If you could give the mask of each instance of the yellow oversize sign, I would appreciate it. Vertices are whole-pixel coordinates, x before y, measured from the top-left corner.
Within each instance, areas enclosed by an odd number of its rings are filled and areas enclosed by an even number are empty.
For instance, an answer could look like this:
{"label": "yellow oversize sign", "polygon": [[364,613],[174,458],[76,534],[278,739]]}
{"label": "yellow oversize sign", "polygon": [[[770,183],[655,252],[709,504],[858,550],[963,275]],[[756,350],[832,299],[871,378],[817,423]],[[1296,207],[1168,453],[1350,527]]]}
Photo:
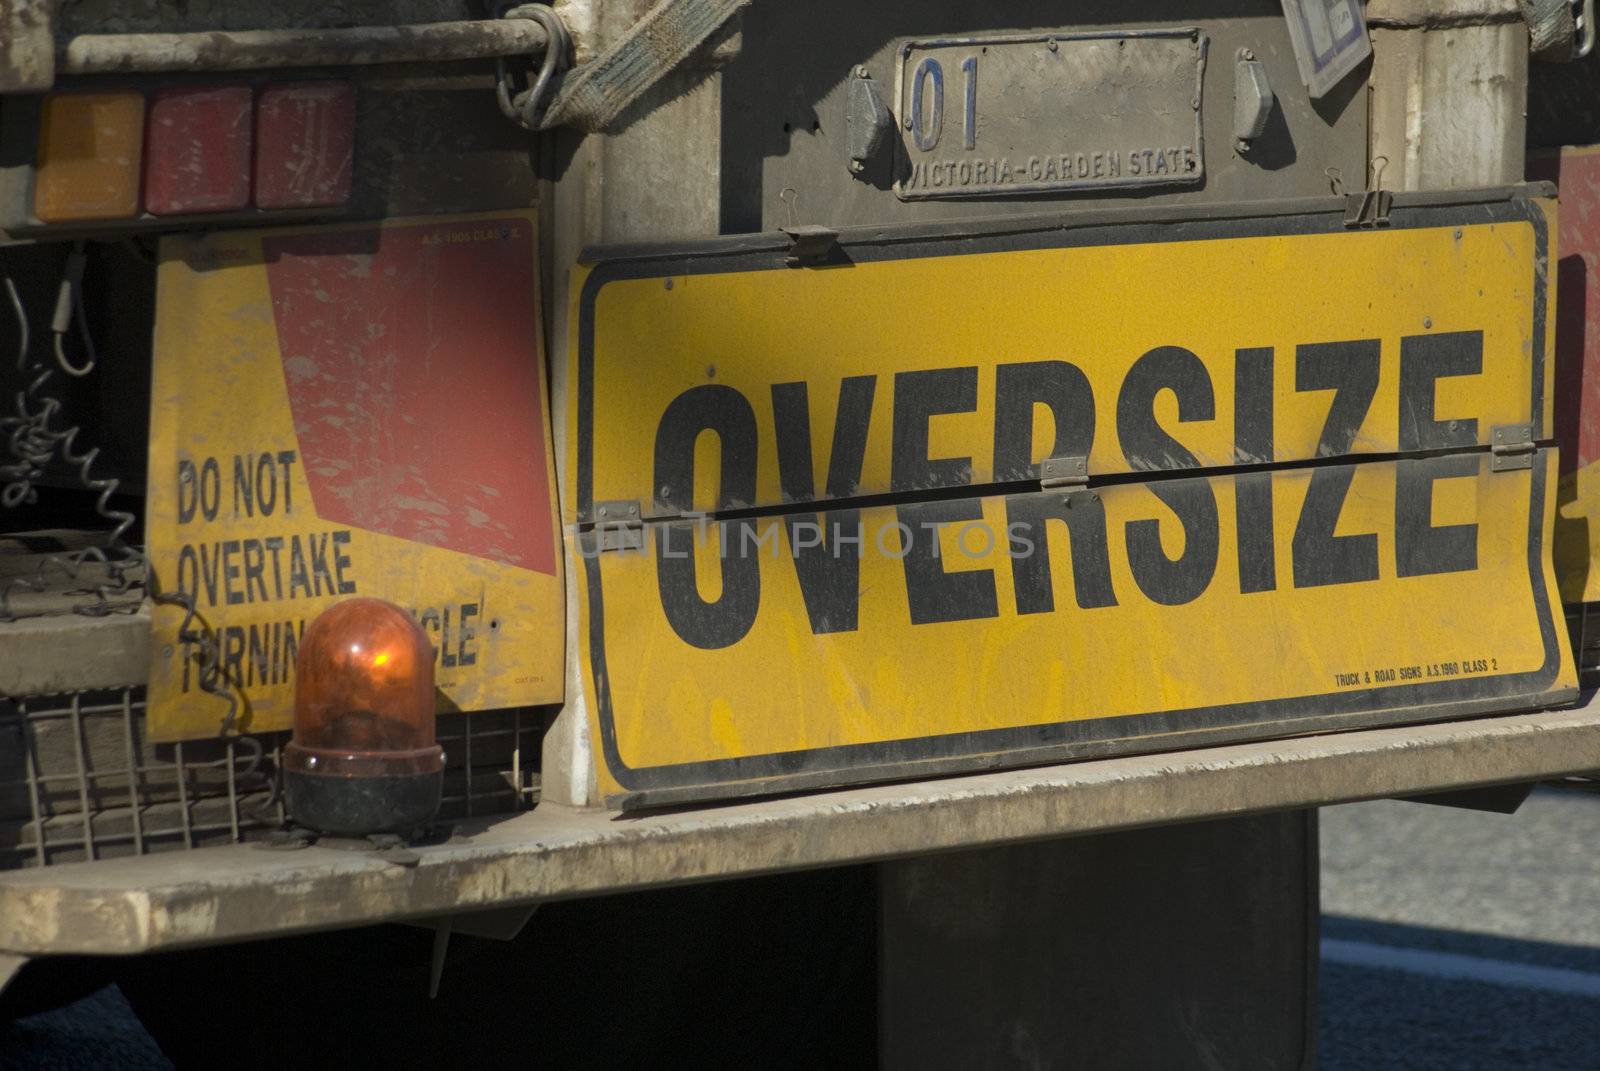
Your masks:
{"label": "yellow oversize sign", "polygon": [[1565,698],[1575,685],[1549,566],[1555,453],[1540,447],[1549,424],[1548,205],[1515,200],[1471,208],[1397,208],[1390,229],[1349,233],[1332,214],[895,242],[847,242],[824,267],[786,267],[785,251],[732,243],[656,260],[599,260],[575,285],[567,515],[580,576],[582,652],[605,792],[624,803],[647,803],[1522,707]]}
{"label": "yellow oversize sign", "polygon": [[178,739],[287,728],[292,715],[295,659],[305,624],[339,599],[374,595],[406,606],[433,639],[440,710],[472,710],[557,701],[562,695],[563,597],[537,303],[537,239],[531,213],[167,238],[159,267],[147,521],[149,550],[161,598],[154,609],[148,722],[153,739]]}

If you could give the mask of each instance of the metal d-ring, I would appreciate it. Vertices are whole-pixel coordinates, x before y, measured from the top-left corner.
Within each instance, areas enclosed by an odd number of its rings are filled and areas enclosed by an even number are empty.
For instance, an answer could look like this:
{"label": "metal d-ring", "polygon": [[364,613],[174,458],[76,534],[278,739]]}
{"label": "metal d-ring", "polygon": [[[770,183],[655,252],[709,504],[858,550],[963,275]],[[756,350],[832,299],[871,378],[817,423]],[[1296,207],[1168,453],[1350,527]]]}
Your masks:
{"label": "metal d-ring", "polygon": [[536,132],[541,129],[555,86],[556,77],[568,64],[571,51],[571,38],[561,19],[549,6],[542,4],[523,4],[501,8],[500,18],[521,18],[536,22],[545,30],[547,42],[539,69],[530,88],[520,93],[514,93],[511,87],[511,78],[505,57],[496,58],[496,97],[502,113],[529,131]]}

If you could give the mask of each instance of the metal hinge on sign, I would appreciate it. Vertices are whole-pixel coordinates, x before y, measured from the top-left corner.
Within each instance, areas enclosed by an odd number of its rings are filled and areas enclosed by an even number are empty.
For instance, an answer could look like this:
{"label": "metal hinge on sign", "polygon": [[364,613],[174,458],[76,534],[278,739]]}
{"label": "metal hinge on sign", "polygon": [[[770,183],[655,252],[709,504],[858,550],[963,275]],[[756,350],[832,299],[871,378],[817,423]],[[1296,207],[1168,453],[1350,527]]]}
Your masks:
{"label": "metal hinge on sign", "polygon": [[1535,448],[1532,435],[1533,429],[1531,424],[1496,425],[1492,430],[1491,451],[1491,470],[1497,472],[1532,468],[1532,456]]}
{"label": "metal hinge on sign", "polygon": [[1069,456],[1045,459],[1040,465],[1040,483],[1042,491],[1085,486],[1088,481],[1087,456]]}
{"label": "metal hinge on sign", "polygon": [[591,541],[589,546],[594,547],[593,540],[598,540],[598,552],[642,550],[644,545],[643,524],[639,502],[622,500],[596,503],[594,509],[595,527],[588,535]]}

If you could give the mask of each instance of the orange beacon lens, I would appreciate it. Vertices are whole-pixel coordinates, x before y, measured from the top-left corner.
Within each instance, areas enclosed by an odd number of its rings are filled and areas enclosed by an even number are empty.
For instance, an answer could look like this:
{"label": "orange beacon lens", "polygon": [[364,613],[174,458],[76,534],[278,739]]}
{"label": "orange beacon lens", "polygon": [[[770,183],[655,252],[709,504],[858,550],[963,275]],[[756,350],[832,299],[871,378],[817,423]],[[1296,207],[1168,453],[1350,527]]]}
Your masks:
{"label": "orange beacon lens", "polygon": [[325,610],[306,628],[298,652],[293,739],[284,752],[284,784],[288,809],[295,822],[325,833],[358,836],[381,832],[410,833],[426,825],[436,815],[440,801],[444,755],[435,738],[433,650],[421,628],[403,609],[379,599],[352,598]]}

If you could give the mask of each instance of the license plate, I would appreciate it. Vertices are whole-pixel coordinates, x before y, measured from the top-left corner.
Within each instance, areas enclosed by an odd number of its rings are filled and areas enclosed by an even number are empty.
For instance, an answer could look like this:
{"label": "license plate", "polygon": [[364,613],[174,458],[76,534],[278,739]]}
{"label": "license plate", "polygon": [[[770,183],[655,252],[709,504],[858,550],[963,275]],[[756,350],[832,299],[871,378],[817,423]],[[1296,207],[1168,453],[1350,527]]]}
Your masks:
{"label": "license plate", "polygon": [[1207,39],[1195,29],[1124,32],[1005,35],[909,40],[898,49],[896,102],[906,159],[899,166],[895,190],[902,199],[966,197],[1201,183],[1204,175],[1200,117]]}
{"label": "license plate", "polygon": [[[1386,230],[1346,231],[1341,212],[1183,223],[1179,242],[1159,223],[894,241],[844,240],[839,264],[820,271],[786,267],[786,250],[713,243],[644,259],[599,260],[575,281],[566,516],[578,566],[580,655],[604,793],[625,805],[842,783],[1524,708],[1569,697],[1575,684],[1550,563],[1556,460],[1550,448],[1549,204],[1505,200],[1457,207],[1396,206]],[[642,518],[619,539],[602,538],[606,518]]]}

